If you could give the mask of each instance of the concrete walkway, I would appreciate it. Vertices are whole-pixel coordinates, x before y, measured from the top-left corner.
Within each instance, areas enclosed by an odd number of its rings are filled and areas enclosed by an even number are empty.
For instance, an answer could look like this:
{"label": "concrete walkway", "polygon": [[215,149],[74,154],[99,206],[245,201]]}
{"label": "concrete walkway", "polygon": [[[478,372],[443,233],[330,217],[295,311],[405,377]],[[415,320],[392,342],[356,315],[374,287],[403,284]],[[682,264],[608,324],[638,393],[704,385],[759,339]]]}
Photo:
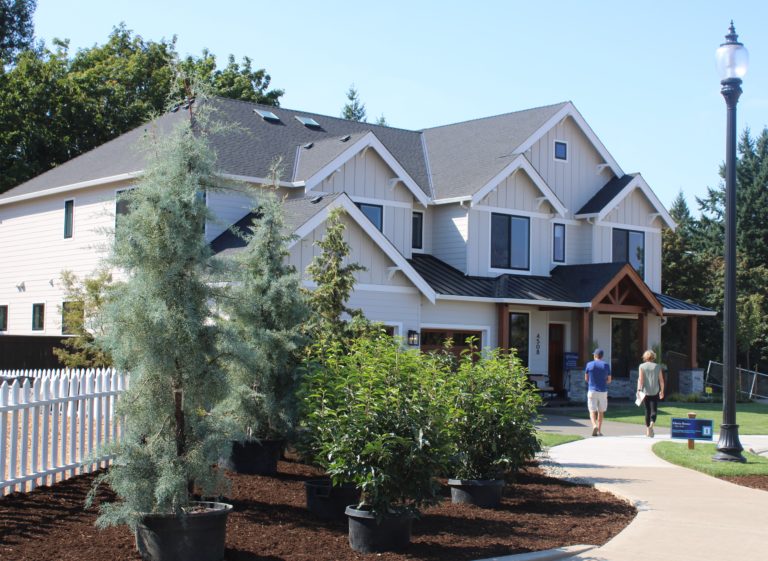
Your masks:
{"label": "concrete walkway", "polygon": [[[759,560],[768,558],[768,492],[737,486],[694,471],[672,465],[656,457],[651,450],[653,443],[668,436],[668,429],[656,429],[656,439],[644,437],[644,426],[606,422],[603,427],[604,437],[591,437],[591,426],[588,420],[550,415],[545,412],[540,429],[546,432],[584,435],[586,439],[552,448],[549,452],[554,474],[564,478],[591,483],[599,489],[627,499],[638,508],[639,514],[626,529],[605,545],[574,556],[572,552],[540,552],[536,559],[566,559],[588,561],[706,561]],[[743,449],[768,449],[768,436],[741,435]],[[521,559],[513,556],[507,559]]]}

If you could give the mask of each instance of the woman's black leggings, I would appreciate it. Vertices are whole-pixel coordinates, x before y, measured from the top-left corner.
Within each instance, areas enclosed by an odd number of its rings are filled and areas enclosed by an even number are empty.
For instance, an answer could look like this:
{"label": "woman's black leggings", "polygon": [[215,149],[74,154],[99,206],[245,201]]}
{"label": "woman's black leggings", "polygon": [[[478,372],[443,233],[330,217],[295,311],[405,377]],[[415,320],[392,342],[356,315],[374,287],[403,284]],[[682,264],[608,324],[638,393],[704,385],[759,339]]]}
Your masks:
{"label": "woman's black leggings", "polygon": [[643,402],[645,406],[645,423],[646,427],[649,427],[651,422],[656,422],[659,398],[659,393],[654,395],[646,395],[646,396]]}

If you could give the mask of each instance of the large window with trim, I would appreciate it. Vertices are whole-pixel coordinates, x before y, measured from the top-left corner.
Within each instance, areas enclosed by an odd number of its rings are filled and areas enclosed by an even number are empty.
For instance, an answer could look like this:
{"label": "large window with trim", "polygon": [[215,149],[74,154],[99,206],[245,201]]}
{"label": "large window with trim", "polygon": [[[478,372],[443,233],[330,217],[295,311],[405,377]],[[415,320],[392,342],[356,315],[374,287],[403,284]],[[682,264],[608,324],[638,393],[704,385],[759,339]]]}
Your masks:
{"label": "large window with trim", "polygon": [[625,262],[630,263],[640,276],[644,278],[645,241],[643,232],[615,228],[613,231],[613,255],[612,260],[615,262]]}
{"label": "large window with trim", "polygon": [[530,270],[530,220],[526,217],[494,213],[491,216],[491,238],[490,242],[491,262],[491,267],[500,269]]}
{"label": "large window with trim", "polygon": [[365,203],[356,203],[356,205],[363,213],[374,225],[379,231],[383,231],[383,206]]}
{"label": "large window with trim", "polygon": [[509,336],[508,345],[510,349],[515,349],[518,357],[526,368],[529,364],[529,347],[530,335],[529,337],[530,322],[529,313],[510,312],[509,317]]}

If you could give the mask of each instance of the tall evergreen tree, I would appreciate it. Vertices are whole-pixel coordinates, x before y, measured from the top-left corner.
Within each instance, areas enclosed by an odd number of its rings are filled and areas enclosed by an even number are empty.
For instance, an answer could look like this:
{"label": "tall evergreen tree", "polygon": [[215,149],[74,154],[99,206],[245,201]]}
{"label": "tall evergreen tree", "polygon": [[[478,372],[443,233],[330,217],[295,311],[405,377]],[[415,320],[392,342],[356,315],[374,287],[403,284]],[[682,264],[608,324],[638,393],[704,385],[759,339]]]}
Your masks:
{"label": "tall evergreen tree", "polygon": [[126,282],[117,284],[104,310],[107,332],[102,342],[111,353],[116,367],[131,374],[131,384],[119,403],[118,414],[125,416],[125,436],[116,446],[116,461],[104,478],[119,496],[119,500],[102,506],[101,525],[124,523],[135,526],[141,513],[179,513],[189,503],[194,486],[210,497],[220,488],[221,476],[211,467],[225,450],[230,437],[226,429],[209,410],[220,400],[226,383],[218,358],[219,328],[211,320],[211,302],[216,302],[216,288],[207,282],[211,253],[203,233],[208,210],[200,193],[217,188],[216,160],[204,134],[203,117],[196,109],[200,101],[190,107],[189,121],[168,136],[152,140],[147,171],[128,196],[129,214],[119,216],[110,265],[126,272]]}
{"label": "tall evergreen tree", "polygon": [[344,106],[341,114],[342,118],[349,120],[361,122],[367,122],[365,104],[361,102],[358,92],[353,83],[346,94],[348,101]]}
{"label": "tall evergreen tree", "polygon": [[344,209],[339,206],[330,212],[326,224],[326,231],[322,240],[316,243],[322,252],[314,258],[306,269],[317,287],[308,294],[313,313],[308,323],[310,334],[316,343],[347,341],[351,335],[351,327],[342,315],[346,313],[353,318],[362,316],[361,311],[348,308],[346,304],[354,287],[356,272],[366,269],[357,263],[349,263],[350,246],[344,239],[345,225],[343,221]]}
{"label": "tall evergreen tree", "polygon": [[[292,238],[284,230],[282,204],[272,192],[263,192],[259,195],[258,210],[246,238],[249,244],[236,258],[236,268],[223,310],[229,319],[230,343],[228,365],[230,392],[221,409],[236,420],[243,438],[286,438],[295,429],[297,411],[296,392],[300,380],[298,367],[299,353],[305,342],[303,324],[309,314],[299,275],[293,267],[287,264],[288,252],[287,245]],[[272,176],[277,183],[276,171]]]}

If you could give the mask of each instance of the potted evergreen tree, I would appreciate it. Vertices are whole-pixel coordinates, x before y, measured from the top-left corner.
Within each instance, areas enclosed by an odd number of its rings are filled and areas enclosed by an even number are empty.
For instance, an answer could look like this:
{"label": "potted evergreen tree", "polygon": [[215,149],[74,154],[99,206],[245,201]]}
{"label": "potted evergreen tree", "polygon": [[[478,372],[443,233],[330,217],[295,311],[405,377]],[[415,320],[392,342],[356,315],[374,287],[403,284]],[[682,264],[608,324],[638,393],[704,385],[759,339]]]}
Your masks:
{"label": "potted evergreen tree", "polygon": [[111,450],[115,456],[113,465],[96,483],[107,483],[116,492],[117,501],[100,505],[99,526],[127,524],[135,531],[137,548],[144,560],[220,561],[224,556],[226,518],[232,505],[212,501],[195,501],[198,493],[205,497],[219,497],[226,482],[213,466],[228,445],[229,427],[210,411],[221,398],[226,379],[217,359],[220,331],[211,320],[210,302],[216,300],[215,288],[206,281],[211,252],[203,234],[208,211],[202,193],[216,187],[215,156],[208,144],[196,107],[200,102],[189,103],[189,115],[180,126],[161,138],[151,138],[145,171],[133,189],[121,195],[130,212],[117,216],[115,241],[109,264],[122,273],[101,310],[106,332],[100,342],[111,355],[116,368],[130,373],[130,384],[115,413],[125,418],[124,433]]}
{"label": "potted evergreen tree", "polygon": [[306,375],[305,393],[314,403],[310,417],[318,432],[319,451],[315,460],[324,467],[335,481],[353,482],[361,493],[360,503],[347,506],[350,545],[355,551],[368,552],[403,549],[410,541],[411,523],[419,508],[436,501],[439,488],[434,476],[445,468],[449,450],[445,404],[439,397],[444,388],[447,372],[435,357],[404,349],[399,341],[383,333],[367,334],[352,340],[345,350],[338,341],[325,348],[325,359]]}
{"label": "potted evergreen tree", "polygon": [[[228,319],[229,343],[227,366],[229,387],[228,396],[218,410],[235,421],[238,439],[233,443],[232,454],[221,460],[219,465],[241,473],[271,474],[276,471],[277,462],[287,439],[293,436],[297,417],[297,389],[300,378],[299,353],[306,341],[302,326],[309,312],[297,271],[286,263],[288,255],[287,245],[291,238],[284,232],[282,204],[272,192],[265,191],[260,194],[250,233],[246,235],[247,247],[235,257],[233,279],[222,309]],[[273,170],[273,178],[277,181],[277,172]]]}
{"label": "potted evergreen tree", "polygon": [[540,398],[527,380],[526,371],[516,354],[495,349],[480,353],[473,346],[461,356],[457,371],[450,379],[449,389],[442,396],[448,400],[449,419],[448,423],[453,449],[451,468],[453,479],[448,480],[454,503],[468,503],[483,507],[497,506],[501,499],[505,475],[515,472],[541,448],[536,436],[535,424]]}

